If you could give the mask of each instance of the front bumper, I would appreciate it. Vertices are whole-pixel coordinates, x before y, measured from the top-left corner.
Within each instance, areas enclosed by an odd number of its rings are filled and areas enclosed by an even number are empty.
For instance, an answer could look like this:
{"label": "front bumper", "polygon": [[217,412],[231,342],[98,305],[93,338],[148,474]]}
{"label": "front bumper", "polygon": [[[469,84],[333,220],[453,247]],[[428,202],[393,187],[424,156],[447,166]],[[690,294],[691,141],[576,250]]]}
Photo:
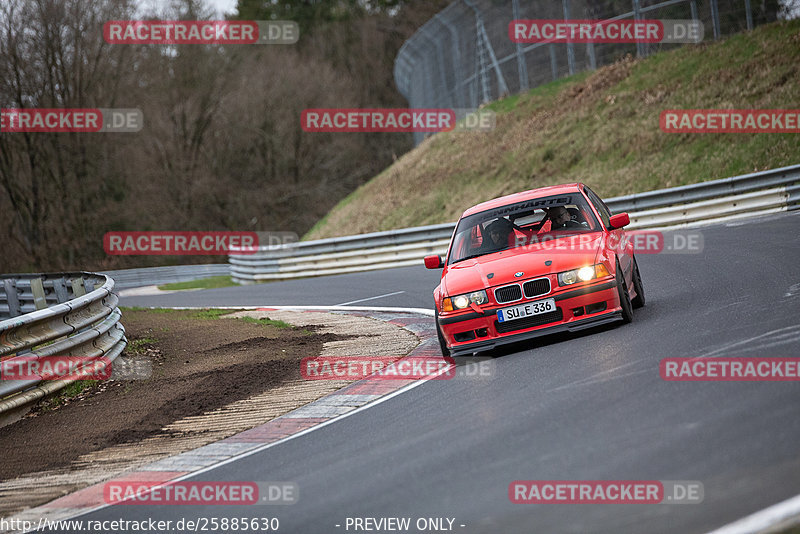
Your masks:
{"label": "front bumper", "polygon": [[560,332],[572,332],[616,321],[622,318],[618,294],[615,281],[611,280],[555,294],[541,296],[525,302],[554,298],[558,311],[500,324],[497,320],[497,310],[508,306],[494,306],[480,314],[472,311],[439,317],[438,323],[453,356],[491,349],[501,345]]}

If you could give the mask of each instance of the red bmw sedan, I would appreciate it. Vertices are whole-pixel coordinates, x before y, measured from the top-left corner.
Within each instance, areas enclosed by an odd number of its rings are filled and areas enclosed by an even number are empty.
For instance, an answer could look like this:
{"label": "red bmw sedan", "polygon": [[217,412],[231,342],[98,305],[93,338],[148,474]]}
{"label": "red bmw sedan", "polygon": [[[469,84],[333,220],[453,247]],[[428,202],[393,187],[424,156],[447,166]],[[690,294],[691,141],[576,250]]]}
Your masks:
{"label": "red bmw sedan", "polygon": [[444,268],[441,281],[434,291],[438,337],[444,355],[457,355],[489,350],[499,345],[557,332],[580,330],[615,321],[631,322],[634,309],[645,304],[645,295],[632,244],[626,237],[624,228],[631,221],[626,213],[612,215],[603,201],[584,184],[576,183],[542,188],[509,195],[477,205],[465,211],[455,228],[446,257],[432,256],[425,257],[425,266],[431,269]]}

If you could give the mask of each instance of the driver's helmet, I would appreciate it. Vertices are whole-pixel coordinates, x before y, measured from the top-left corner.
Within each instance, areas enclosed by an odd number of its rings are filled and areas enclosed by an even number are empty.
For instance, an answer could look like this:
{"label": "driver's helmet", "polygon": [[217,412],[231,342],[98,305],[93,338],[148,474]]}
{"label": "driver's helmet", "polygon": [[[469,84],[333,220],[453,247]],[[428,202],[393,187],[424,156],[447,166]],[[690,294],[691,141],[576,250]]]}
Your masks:
{"label": "driver's helmet", "polygon": [[502,239],[507,239],[513,228],[512,223],[505,218],[501,217],[489,224],[486,229],[487,233],[486,235],[489,236],[494,232],[498,232]]}

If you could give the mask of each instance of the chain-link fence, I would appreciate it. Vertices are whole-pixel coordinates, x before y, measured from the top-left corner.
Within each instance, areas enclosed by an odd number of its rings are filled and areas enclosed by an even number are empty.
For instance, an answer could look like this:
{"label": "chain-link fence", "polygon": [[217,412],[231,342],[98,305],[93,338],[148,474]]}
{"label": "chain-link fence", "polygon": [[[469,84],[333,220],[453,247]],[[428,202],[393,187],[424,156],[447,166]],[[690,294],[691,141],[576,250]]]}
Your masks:
{"label": "chain-link fence", "polygon": [[[692,19],[703,23],[705,40],[712,40],[777,20],[785,4],[778,0],[672,0],[659,2],[644,0],[457,0],[439,13],[404,43],[395,61],[394,74],[397,86],[412,108],[474,108],[505,95],[516,93],[582,70],[593,69],[611,63],[628,54],[641,57],[681,45],[664,43],[514,43],[509,36],[509,23],[519,19],[645,20]],[[419,144],[425,135],[417,133],[414,140]]]}

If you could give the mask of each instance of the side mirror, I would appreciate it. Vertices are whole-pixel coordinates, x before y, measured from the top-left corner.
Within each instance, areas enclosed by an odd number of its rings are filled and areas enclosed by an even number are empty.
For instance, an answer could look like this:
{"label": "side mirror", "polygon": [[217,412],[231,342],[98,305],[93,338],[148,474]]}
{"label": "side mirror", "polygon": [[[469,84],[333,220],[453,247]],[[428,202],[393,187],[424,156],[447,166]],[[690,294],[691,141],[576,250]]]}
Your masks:
{"label": "side mirror", "polygon": [[616,229],[621,228],[630,224],[630,219],[628,213],[622,213],[614,215],[610,218],[610,225],[611,229]]}
{"label": "side mirror", "polygon": [[424,261],[425,267],[428,269],[438,269],[443,267],[443,259],[438,255],[425,256]]}

